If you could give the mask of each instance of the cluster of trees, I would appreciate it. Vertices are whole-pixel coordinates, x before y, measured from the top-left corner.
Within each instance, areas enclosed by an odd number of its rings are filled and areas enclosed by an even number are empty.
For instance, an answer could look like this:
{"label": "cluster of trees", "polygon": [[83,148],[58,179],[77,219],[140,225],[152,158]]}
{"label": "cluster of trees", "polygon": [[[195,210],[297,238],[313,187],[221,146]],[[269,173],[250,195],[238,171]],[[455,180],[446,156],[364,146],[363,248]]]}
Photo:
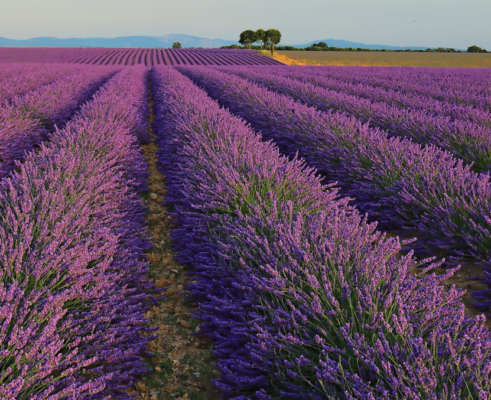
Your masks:
{"label": "cluster of trees", "polygon": [[254,43],[259,43],[261,49],[263,48],[263,44],[266,48],[270,48],[272,55],[274,50],[274,46],[281,42],[281,32],[276,29],[269,29],[267,30],[259,29],[256,31],[250,30],[246,30],[241,33],[239,38],[239,42],[246,48],[250,49]]}
{"label": "cluster of trees", "polygon": [[[428,48],[424,50],[399,49],[395,50],[387,49],[377,49],[355,48],[350,47],[348,48],[329,47],[325,42],[320,42],[309,46],[305,48],[297,48],[293,46],[277,46],[276,50],[303,51],[343,51],[374,52],[445,52],[458,53],[463,52],[452,48],[441,48],[432,49]],[[236,45],[222,46],[221,48],[240,49],[244,49],[245,47],[240,46]],[[256,50],[260,50],[262,47],[258,46],[250,45],[247,48]]]}
{"label": "cluster of trees", "polygon": [[472,53],[487,53],[487,50],[479,47],[475,45],[468,47],[467,52]]}
{"label": "cluster of trees", "polygon": [[174,49],[178,49],[182,48],[181,43],[179,42],[173,42],[172,47]]}
{"label": "cluster of trees", "polygon": [[320,41],[322,42],[312,44],[310,47],[315,48],[327,49],[328,47],[327,43]]}

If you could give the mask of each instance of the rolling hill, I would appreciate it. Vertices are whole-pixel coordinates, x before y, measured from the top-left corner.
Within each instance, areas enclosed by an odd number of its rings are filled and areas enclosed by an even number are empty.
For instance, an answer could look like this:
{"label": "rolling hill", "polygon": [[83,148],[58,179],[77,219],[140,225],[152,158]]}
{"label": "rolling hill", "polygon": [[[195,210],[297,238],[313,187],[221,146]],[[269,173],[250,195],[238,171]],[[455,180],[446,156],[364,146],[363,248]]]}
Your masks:
{"label": "rolling hill", "polygon": [[[227,45],[236,44],[240,44],[236,41],[217,38],[212,39],[182,34],[169,34],[161,36],[128,36],[112,38],[103,38],[99,37],[89,38],[70,38],[40,37],[24,40],[9,39],[0,37],[0,47],[97,47],[120,48],[166,48],[171,47],[174,41],[179,41],[184,48],[196,47],[194,48],[216,48]],[[387,49],[392,50],[404,49],[423,50],[428,47],[404,47],[374,44],[367,44],[335,39],[326,39],[313,41],[305,44],[292,45],[299,48],[304,48],[320,41],[325,41],[330,47],[349,48]],[[284,42],[280,45],[287,45]]]}

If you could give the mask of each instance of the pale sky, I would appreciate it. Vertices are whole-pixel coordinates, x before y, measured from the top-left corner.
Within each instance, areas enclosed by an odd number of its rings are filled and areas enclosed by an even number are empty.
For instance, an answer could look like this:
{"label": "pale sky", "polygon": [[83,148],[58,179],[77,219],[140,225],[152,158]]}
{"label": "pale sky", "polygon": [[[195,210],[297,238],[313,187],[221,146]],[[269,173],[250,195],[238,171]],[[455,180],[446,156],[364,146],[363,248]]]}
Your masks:
{"label": "pale sky", "polygon": [[341,39],[368,44],[379,44],[399,46],[416,46],[465,48],[474,44],[491,50],[491,0],[245,0],[37,0],[0,0],[0,37],[15,39],[25,39],[43,36],[52,36],[61,38],[78,37],[111,37],[141,35],[154,36],[169,34],[186,34],[203,37],[237,40],[240,32],[246,29],[277,28],[282,32],[282,44],[301,44],[320,39]]}

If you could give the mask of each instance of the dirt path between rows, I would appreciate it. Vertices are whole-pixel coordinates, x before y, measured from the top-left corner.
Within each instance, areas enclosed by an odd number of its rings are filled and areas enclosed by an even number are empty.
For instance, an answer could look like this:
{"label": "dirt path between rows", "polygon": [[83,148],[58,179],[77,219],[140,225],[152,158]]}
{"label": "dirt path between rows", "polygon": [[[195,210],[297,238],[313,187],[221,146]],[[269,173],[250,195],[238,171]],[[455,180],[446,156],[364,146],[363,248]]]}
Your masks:
{"label": "dirt path between rows", "polygon": [[[165,202],[166,188],[165,177],[158,169],[156,136],[150,128],[151,143],[142,147],[148,166],[150,177],[148,184],[150,191],[144,195],[144,201],[148,207],[148,227],[154,246],[147,254],[150,264],[151,278],[159,288],[166,288],[162,293],[165,297],[158,306],[154,306],[147,314],[146,318],[151,318],[151,327],[159,327],[154,334],[158,337],[148,345],[156,357],[148,361],[153,371],[137,383],[132,393],[137,393],[137,399],[153,400],[178,399],[212,400],[219,399],[218,393],[212,388],[211,379],[218,377],[218,372],[215,368],[210,349],[210,342],[196,334],[199,330],[197,321],[189,317],[196,305],[186,302],[185,288],[190,278],[186,274],[186,269],[174,259],[174,252],[171,246],[170,230],[173,224],[169,219]],[[150,115],[149,124],[151,128],[154,117],[152,95],[150,90]]]}

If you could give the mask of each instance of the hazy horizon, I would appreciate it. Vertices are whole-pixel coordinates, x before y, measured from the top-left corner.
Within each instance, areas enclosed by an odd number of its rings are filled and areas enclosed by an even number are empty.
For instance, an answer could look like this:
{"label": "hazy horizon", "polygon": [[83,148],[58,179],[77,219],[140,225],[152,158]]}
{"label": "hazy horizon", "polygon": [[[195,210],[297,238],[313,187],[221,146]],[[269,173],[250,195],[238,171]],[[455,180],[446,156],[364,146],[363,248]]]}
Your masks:
{"label": "hazy horizon", "polygon": [[237,40],[240,32],[246,29],[277,28],[282,32],[282,43],[299,44],[330,38],[372,44],[380,44],[394,46],[416,46],[465,48],[474,44],[491,50],[491,25],[487,20],[491,12],[491,2],[487,0],[468,0],[465,4],[460,0],[400,0],[396,3],[392,0],[347,0],[343,2],[311,0],[296,1],[292,0],[251,0],[245,4],[236,0],[208,0],[202,3],[195,0],[181,0],[177,2],[149,0],[43,0],[17,0],[3,5],[0,17],[0,37],[12,39],[28,39],[36,37],[79,38],[101,37],[112,38],[123,36],[161,36],[169,34],[184,34],[215,39]]}

